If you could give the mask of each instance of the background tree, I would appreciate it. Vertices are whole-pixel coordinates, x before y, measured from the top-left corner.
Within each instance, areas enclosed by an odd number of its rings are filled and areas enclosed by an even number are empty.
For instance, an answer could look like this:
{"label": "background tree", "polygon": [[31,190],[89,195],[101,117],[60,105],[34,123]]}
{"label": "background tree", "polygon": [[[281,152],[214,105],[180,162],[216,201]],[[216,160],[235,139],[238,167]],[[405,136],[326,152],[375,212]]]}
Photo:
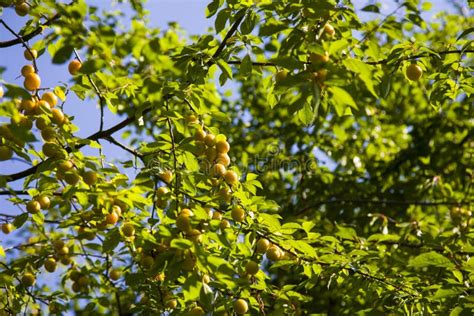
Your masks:
{"label": "background tree", "polygon": [[[176,23],[163,30],[149,27],[142,1],[127,1],[134,13],[123,17],[118,11],[102,11],[84,1],[1,1],[2,8],[30,18],[21,30],[14,30],[6,21],[0,20],[2,31],[10,33],[12,39],[0,42],[0,48],[15,46],[27,62],[17,73],[24,78],[2,84],[0,115],[4,118],[0,129],[1,193],[11,210],[0,214],[3,235],[0,247],[0,310],[3,315],[37,311],[115,314],[255,314],[270,315],[324,313],[336,315],[347,314],[472,314],[474,271],[471,216],[473,84],[472,18],[461,10],[453,15],[440,11],[434,19],[424,20],[422,12],[430,9],[429,2],[412,1],[398,2],[391,13],[382,15],[377,1],[356,11],[350,1],[255,1],[213,0],[207,7],[207,16],[214,21],[214,28],[207,34],[187,37]],[[98,102],[99,126],[95,132],[83,138],[67,108],[71,95]],[[43,59],[67,66],[71,77],[46,88],[40,81],[51,74],[42,72],[37,61]],[[126,152],[130,158],[124,162],[102,152],[106,142]],[[22,160],[28,167],[14,171],[6,166],[11,159]],[[223,93],[224,84],[230,83],[234,94]]]}

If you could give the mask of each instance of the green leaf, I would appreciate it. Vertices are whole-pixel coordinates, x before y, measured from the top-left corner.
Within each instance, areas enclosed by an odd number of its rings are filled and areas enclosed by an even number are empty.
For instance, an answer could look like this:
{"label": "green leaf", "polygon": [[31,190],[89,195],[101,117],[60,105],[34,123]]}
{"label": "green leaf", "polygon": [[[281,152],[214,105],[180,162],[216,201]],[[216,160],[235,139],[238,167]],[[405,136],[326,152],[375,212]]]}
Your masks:
{"label": "green leaf", "polygon": [[452,272],[455,277],[458,281],[458,282],[462,284],[463,282],[463,273],[461,271],[457,270],[453,270]]}
{"label": "green leaf", "polygon": [[280,32],[289,28],[289,26],[285,23],[279,21],[271,20],[261,26],[259,30],[259,36],[269,36]]}
{"label": "green leaf", "polygon": [[240,26],[240,30],[243,35],[250,34],[253,30],[258,21],[258,15],[255,14],[254,11],[250,11],[247,15],[242,22]]}
{"label": "green leaf", "polygon": [[13,284],[14,279],[13,276],[9,275],[6,273],[4,273],[0,272],[0,286],[6,285],[10,285]]}
{"label": "green leaf", "polygon": [[208,285],[204,283],[203,282],[200,292],[199,299],[199,303],[203,305],[204,308],[208,310],[212,310],[212,306],[214,302],[214,294],[212,288]]}
{"label": "green leaf", "polygon": [[200,295],[200,291],[202,284],[202,282],[198,282],[197,276],[198,275],[194,273],[189,277],[186,278],[184,284],[182,285],[184,297],[188,300],[190,301],[194,301],[198,299]]}
{"label": "green leaf", "polygon": [[430,252],[421,254],[414,258],[410,260],[408,266],[416,268],[422,268],[432,266],[451,269],[455,266],[449,259],[438,253],[434,252]]}
{"label": "green leaf", "polygon": [[220,33],[225,27],[227,21],[231,13],[231,10],[225,9],[224,9],[220,11],[219,12],[216,17],[215,24],[215,29],[216,33]]}
{"label": "green leaf", "polygon": [[55,64],[62,64],[71,59],[71,57],[73,53],[74,47],[67,45],[60,47],[55,53],[52,59],[52,62]]}
{"label": "green leaf", "polygon": [[[358,108],[355,102],[350,94],[345,90],[339,87],[337,87],[333,86],[328,88],[329,91],[332,95],[331,102],[332,102],[342,110],[341,106],[347,105],[355,109],[359,109]],[[338,112],[339,115],[342,112]]]}
{"label": "green leaf", "polygon": [[103,69],[106,65],[104,60],[100,59],[89,59],[83,63],[81,69],[80,68],[81,73],[86,74],[91,74],[99,70]]}
{"label": "green leaf", "polygon": [[262,226],[264,226],[268,227],[270,231],[279,231],[281,227],[280,221],[278,219],[276,215],[273,215],[264,213],[260,213],[259,216],[259,221]]}
{"label": "green leaf", "polygon": [[118,228],[115,228],[110,231],[107,234],[103,243],[103,251],[105,252],[109,252],[113,250],[119,245],[121,236]]}
{"label": "green leaf", "polygon": [[32,215],[32,220],[37,224],[41,226],[44,224],[44,220],[45,218],[43,213],[41,212],[37,213],[36,213]]}
{"label": "green leaf", "polygon": [[217,12],[218,8],[222,5],[223,1],[224,0],[213,0],[211,3],[210,2],[206,8],[206,17],[209,18],[213,16]]}
{"label": "green leaf", "polygon": [[387,98],[391,88],[391,82],[392,76],[390,75],[385,75],[382,79],[381,83],[379,87],[380,93],[382,98]]}
{"label": "green leaf", "polygon": [[456,307],[452,310],[451,311],[449,315],[450,316],[458,316],[462,314],[460,313],[462,313],[464,309],[462,307],[458,306]]}
{"label": "green leaf", "polygon": [[462,293],[462,290],[453,288],[449,289],[441,288],[437,290],[437,292],[430,298],[435,301],[443,299],[449,297],[457,296]]}
{"label": "green leaf", "polygon": [[180,238],[176,238],[171,241],[170,246],[171,248],[182,249],[188,249],[192,247],[193,246],[193,242],[187,239]]}
{"label": "green leaf", "polygon": [[301,68],[301,70],[304,66],[304,63],[301,61],[293,57],[285,56],[280,56],[272,59],[272,62],[279,66],[280,66],[287,69],[297,69]]}
{"label": "green leaf", "polygon": [[28,220],[29,216],[29,214],[27,213],[23,213],[15,217],[14,222],[13,220],[13,225],[17,228],[18,228],[22,227],[24,223]]}
{"label": "green leaf", "polygon": [[432,7],[432,3],[430,2],[423,2],[422,5],[422,10],[425,11],[430,11]]}
{"label": "green leaf", "polygon": [[142,229],[140,234],[143,239],[153,244],[159,244],[155,237],[150,233],[148,229]]}
{"label": "green leaf", "polygon": [[315,258],[317,257],[315,249],[310,245],[306,242],[301,240],[297,240],[293,241],[290,241],[289,244],[299,252],[305,255],[306,256]]}
{"label": "green leaf", "polygon": [[372,77],[372,72],[374,71],[374,67],[367,64],[357,59],[351,58],[346,58],[343,62],[346,67],[351,71],[358,74],[360,78],[364,83],[369,91],[374,97],[378,97],[378,96],[374,89],[374,83]]}
{"label": "green leaf", "polygon": [[232,69],[229,64],[224,61],[225,60],[219,59],[217,62],[217,64],[223,73],[224,74],[230,79],[232,79],[233,75],[232,74]]}
{"label": "green leaf", "polygon": [[305,103],[302,109],[298,111],[297,112],[298,117],[303,124],[305,125],[309,125],[313,123],[315,118],[314,112],[313,109],[310,104],[306,103]]}
{"label": "green leaf", "polygon": [[335,235],[341,238],[351,240],[356,240],[357,238],[357,234],[355,230],[351,227],[346,227],[338,225],[336,225],[338,230],[336,234]]}
{"label": "green leaf", "polygon": [[380,10],[378,6],[373,4],[365,6],[361,9],[362,11],[369,12],[380,13]]}
{"label": "green leaf", "polygon": [[15,85],[10,84],[6,84],[4,85],[6,89],[5,96],[13,99],[18,98],[28,99],[32,97],[31,96],[25,89]]}
{"label": "green leaf", "polygon": [[247,76],[251,74],[252,72],[252,62],[250,57],[248,54],[242,59],[240,67],[240,74],[244,76]]}
{"label": "green leaf", "polygon": [[66,100],[66,96],[65,93],[66,89],[65,88],[61,86],[58,86],[54,88],[54,93],[61,101],[65,101]]}

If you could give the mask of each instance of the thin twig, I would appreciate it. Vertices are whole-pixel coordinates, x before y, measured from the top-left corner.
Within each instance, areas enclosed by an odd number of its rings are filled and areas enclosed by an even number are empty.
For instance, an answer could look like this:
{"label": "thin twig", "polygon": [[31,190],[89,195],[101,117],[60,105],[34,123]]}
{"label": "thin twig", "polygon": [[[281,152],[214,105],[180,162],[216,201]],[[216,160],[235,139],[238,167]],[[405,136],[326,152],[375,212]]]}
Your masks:
{"label": "thin twig", "polygon": [[[27,190],[10,190],[6,191],[0,191],[0,195],[29,195],[29,194]],[[57,196],[61,196],[62,194],[63,193],[55,192],[50,194]]]}
{"label": "thin twig", "polygon": [[[174,192],[175,190],[176,203],[177,207],[176,208],[176,212],[178,211],[179,205],[179,180],[177,166],[177,161],[176,148],[174,135],[173,130],[173,128],[170,117],[167,117],[167,125],[168,123],[169,132],[171,140],[172,147],[173,161],[174,159],[173,164],[175,179],[175,187]],[[169,110],[168,106],[168,102],[166,100],[166,106],[167,110]]]}
{"label": "thin twig", "polygon": [[[411,296],[416,296],[417,294],[412,293],[417,293],[415,290],[407,286],[403,287],[402,285],[398,285],[390,282],[386,280],[366,273],[352,267],[344,267],[344,266],[339,269],[356,273],[366,278],[383,284],[395,288],[397,291],[405,293]],[[266,233],[256,231],[257,235],[262,238],[265,238],[278,247],[303,261],[312,263],[316,263],[323,266],[329,266],[330,264],[326,262],[322,262],[314,258],[309,258],[301,256],[297,253],[283,246],[277,241],[270,236],[273,235],[269,232],[264,232]]]}
{"label": "thin twig", "polygon": [[[0,217],[3,217],[7,219],[14,219],[18,216],[17,215],[13,215],[2,213],[0,213]],[[54,224],[58,224],[58,225],[62,223],[62,221],[48,220],[44,220],[45,223]]]}
{"label": "thin twig", "polygon": [[51,18],[36,28],[36,29],[29,33],[19,38],[14,39],[7,41],[0,42],[0,48],[3,48],[13,46],[29,40],[42,33],[45,27],[47,27],[60,18],[60,14],[56,14]]}
{"label": "thin twig", "polygon": [[[100,122],[99,131],[103,131],[104,117],[104,109],[106,101],[105,98],[93,80],[90,74],[85,74],[96,93],[99,99],[100,111]],[[73,49],[74,53],[76,57],[82,65],[83,62],[80,56],[75,48]]]}
{"label": "thin twig", "polygon": [[406,4],[404,3],[403,3],[400,5],[390,13],[387,15],[385,17],[380,23],[373,28],[367,32],[365,34],[354,46],[350,48],[348,53],[350,54],[356,46],[361,44],[367,40],[369,36],[382,26],[390,17],[397,13],[399,9],[403,7]]}
{"label": "thin twig", "polygon": [[[157,197],[158,181],[159,177],[155,176],[153,176],[154,184],[154,189],[152,199],[153,206],[152,207],[151,219],[155,219],[154,218],[156,212],[157,204]],[[151,228],[152,230],[153,228],[153,224]]]}
{"label": "thin twig", "polygon": [[359,199],[335,199],[333,200],[324,200],[315,202],[308,206],[300,210],[296,214],[297,216],[302,214],[311,209],[316,208],[322,205],[335,204],[359,204],[394,205],[407,205],[430,206],[438,206],[442,205],[453,206],[469,205],[474,203],[474,200],[450,201],[430,201],[408,200],[381,200]]}
{"label": "thin twig", "polygon": [[17,33],[6,24],[3,20],[4,19],[0,19],[0,23],[11,33],[15,36],[17,37],[17,38],[26,49],[29,53],[32,58],[33,66],[36,74],[37,72],[38,74],[38,68],[36,63],[36,59],[33,54],[32,51],[29,46],[18,33]]}
{"label": "thin twig", "polygon": [[113,144],[119,147],[137,157],[143,160],[144,156],[144,155],[136,150],[121,143],[111,136],[106,136],[108,137],[104,137],[104,139]]}
{"label": "thin twig", "polygon": [[[91,135],[86,138],[88,140],[94,140],[103,139],[126,127],[138,117],[147,113],[151,111],[151,107],[144,109],[141,113],[137,113],[125,119],[119,123],[106,130],[99,131]],[[26,177],[35,173],[38,169],[45,162],[41,162],[25,170],[16,173],[4,175],[0,175],[0,177],[4,177],[7,182],[15,181]],[[86,143],[82,143],[75,146],[76,150],[86,146]],[[71,153],[72,148],[66,146],[65,150]]]}

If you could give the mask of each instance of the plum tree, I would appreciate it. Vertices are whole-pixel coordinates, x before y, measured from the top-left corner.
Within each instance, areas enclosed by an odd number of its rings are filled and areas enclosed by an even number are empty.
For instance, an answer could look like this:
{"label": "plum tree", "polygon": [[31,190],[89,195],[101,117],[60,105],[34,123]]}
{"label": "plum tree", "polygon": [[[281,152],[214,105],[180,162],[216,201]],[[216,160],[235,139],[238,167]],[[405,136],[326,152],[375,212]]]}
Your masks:
{"label": "plum tree", "polygon": [[[101,1],[0,1],[2,38],[0,48],[8,58],[0,61],[0,314],[211,315],[407,314],[472,315],[472,136],[473,72],[472,21],[462,4],[446,4],[446,9],[421,1],[409,0],[398,3],[322,0],[239,1],[211,0],[202,11],[209,19],[210,27],[192,29],[190,35],[175,22],[154,27],[155,7],[145,1],[115,1],[112,7]],[[186,11],[200,4],[178,8]]]}

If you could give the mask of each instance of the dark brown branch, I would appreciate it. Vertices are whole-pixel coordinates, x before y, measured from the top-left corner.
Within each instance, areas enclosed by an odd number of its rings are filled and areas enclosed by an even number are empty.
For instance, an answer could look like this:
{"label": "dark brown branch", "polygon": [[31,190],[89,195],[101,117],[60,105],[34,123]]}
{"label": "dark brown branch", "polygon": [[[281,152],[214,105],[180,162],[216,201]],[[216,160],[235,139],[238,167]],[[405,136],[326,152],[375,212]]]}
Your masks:
{"label": "dark brown branch", "polygon": [[51,18],[36,28],[36,29],[29,33],[19,38],[13,39],[8,41],[0,42],[0,48],[3,48],[12,46],[20,44],[29,40],[42,33],[43,29],[51,24],[60,18],[60,14],[56,14]]}
{"label": "dark brown branch", "polygon": [[[399,61],[403,61],[416,59],[425,57],[429,57],[436,56],[436,54],[441,55],[455,54],[474,53],[474,49],[469,49],[465,50],[452,50],[442,51],[434,53],[426,53],[415,55],[408,56],[403,58],[399,59]],[[269,66],[274,67],[279,66],[275,63],[270,61],[264,62],[252,62],[252,66],[263,66],[261,67]],[[387,59],[383,59],[378,61],[365,61],[365,63],[370,65],[387,64],[389,60]],[[228,64],[233,65],[240,65],[242,62],[239,60],[232,60],[227,62]],[[301,62],[308,65],[312,63],[311,62]]]}
{"label": "dark brown branch", "polygon": [[[6,219],[15,219],[17,217],[16,215],[12,215],[8,214],[0,213],[0,217],[2,217]],[[62,223],[62,221],[48,220],[44,220],[45,223],[52,224],[58,224],[58,225]]]}
{"label": "dark brown branch", "polygon": [[[252,65],[255,66],[271,66],[276,67],[277,65],[275,63],[271,62],[252,62]],[[241,61],[239,60],[233,60],[231,61],[227,61],[228,64],[233,65],[240,65],[241,63]],[[309,64],[311,63],[306,63]]]}
{"label": "dark brown branch", "polygon": [[240,17],[236,19],[231,27],[225,36],[223,40],[212,57],[207,63],[207,66],[211,66],[214,62],[220,55],[226,46],[227,44],[228,39],[233,36],[240,24],[243,20],[246,15],[246,13],[245,13],[240,16]]}
{"label": "dark brown branch", "polygon": [[361,276],[366,279],[378,282],[387,286],[393,287],[395,289],[400,292],[406,293],[407,294],[411,296],[417,296],[419,295],[417,291],[412,288],[408,286],[399,285],[388,281],[385,279],[360,271],[360,270],[353,267],[349,268],[345,267],[341,268],[348,271],[350,271]]}
{"label": "dark brown branch", "polygon": [[[176,209],[176,213],[178,212],[179,200],[179,179],[177,169],[177,162],[176,147],[172,124],[171,120],[168,116],[167,118],[167,122],[169,130],[171,140],[173,159],[173,164],[175,180],[175,186],[174,191],[176,198],[177,207]],[[168,102],[166,102],[166,107],[167,111],[169,111]]]}
{"label": "dark brown branch", "polygon": [[[0,191],[0,195],[29,195],[28,191],[26,190],[6,190],[4,191]],[[57,196],[62,196],[62,193],[60,192],[53,192],[52,195]],[[33,188],[28,188],[31,189]]]}
{"label": "dark brown branch", "polygon": [[[434,53],[423,53],[421,54],[408,56],[403,58],[399,59],[399,61],[403,61],[416,59],[426,57],[432,57],[437,55],[435,54],[442,55],[455,54],[474,53],[474,49],[468,49],[464,50],[452,50],[442,51]],[[365,63],[370,65],[387,64],[389,60],[387,59],[381,59],[383,60],[375,61],[366,61]]]}
{"label": "dark brown branch", "polygon": [[[361,271],[353,267],[347,267],[343,266],[339,269],[352,272],[372,281],[378,282],[387,286],[393,287],[395,289],[400,292],[402,292],[411,296],[416,296],[416,291],[410,287],[396,284],[381,278]],[[316,263],[323,266],[330,266],[330,264],[326,262],[322,262],[314,258],[310,258],[304,257],[293,251],[285,247],[284,247],[273,238],[269,236],[273,234],[270,232],[260,232],[256,231],[256,234],[262,238],[265,238],[275,245],[299,259],[307,262]]]}
{"label": "dark brown branch", "polygon": [[[149,112],[152,108],[146,108],[143,112],[133,115],[127,118],[121,122],[106,130],[96,132],[85,139],[95,141],[100,139],[104,139],[127,126],[136,119],[139,115],[143,115]],[[0,177],[4,177],[7,182],[15,181],[26,177],[35,173],[38,169],[44,162],[42,162],[37,165],[31,167],[25,170],[15,173],[7,175],[0,175]],[[76,146],[75,149],[79,149],[87,145],[83,143]],[[64,149],[68,152],[71,152],[73,148],[67,147]]]}
{"label": "dark brown branch", "polygon": [[336,199],[334,200],[330,200],[320,201],[315,203],[309,207],[313,207],[325,204],[346,204],[344,203],[353,204],[376,204],[381,205],[379,204],[400,205],[411,205],[428,206],[451,205],[457,206],[462,205],[468,205],[474,202],[474,200],[458,201],[429,201],[407,200],[380,200],[358,199]]}
{"label": "dark brown branch", "polygon": [[29,195],[27,191],[25,190],[10,190],[6,191],[0,191],[0,195]]}
{"label": "dark brown branch", "polygon": [[306,212],[310,210],[318,207],[322,205],[337,204],[364,204],[387,205],[406,205],[429,206],[442,206],[440,205],[455,206],[469,205],[474,203],[474,200],[452,201],[429,201],[407,200],[381,200],[359,199],[335,199],[333,200],[324,200],[315,202],[310,205],[305,207],[296,213],[296,216],[299,216]]}

